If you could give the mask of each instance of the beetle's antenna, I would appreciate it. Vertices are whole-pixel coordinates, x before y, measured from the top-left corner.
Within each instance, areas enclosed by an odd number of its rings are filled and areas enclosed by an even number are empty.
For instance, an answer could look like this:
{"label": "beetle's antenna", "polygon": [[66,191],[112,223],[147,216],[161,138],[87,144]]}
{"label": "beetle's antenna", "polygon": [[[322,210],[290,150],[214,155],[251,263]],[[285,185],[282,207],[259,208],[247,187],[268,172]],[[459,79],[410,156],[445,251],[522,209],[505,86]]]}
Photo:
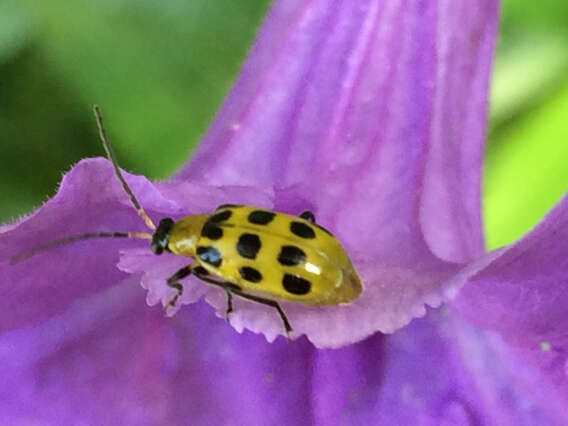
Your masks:
{"label": "beetle's antenna", "polygon": [[13,256],[9,260],[10,264],[15,264],[36,255],[37,254],[52,248],[63,246],[80,240],[96,238],[122,238],[141,239],[152,240],[152,234],[140,232],[90,232],[87,233],[72,235],[54,240],[44,244],[35,247]]}
{"label": "beetle's antenna", "polygon": [[120,181],[125,192],[129,195],[131,202],[139,215],[144,221],[147,227],[153,231],[156,231],[156,226],[141,206],[134,194],[124,179],[118,166],[116,158],[112,149],[105,130],[101,113],[98,105],[94,105],[93,110],[96,119],[100,137],[109,160],[112,164],[116,175]]}
{"label": "beetle's antenna", "polygon": [[[14,264],[22,261],[44,251],[69,244],[77,241],[98,238],[122,238],[152,240],[153,234],[142,232],[118,232],[98,231],[72,235],[57,239],[35,247],[13,256],[9,260],[10,264]],[[102,143],[108,158],[112,164],[116,175],[121,183],[124,190],[129,196],[131,201],[137,212],[144,221],[147,227],[154,231],[156,230],[156,226],[151,219],[143,209],[122,175],[117,163],[117,161],[108,139],[99,107],[95,104],[93,109]]]}

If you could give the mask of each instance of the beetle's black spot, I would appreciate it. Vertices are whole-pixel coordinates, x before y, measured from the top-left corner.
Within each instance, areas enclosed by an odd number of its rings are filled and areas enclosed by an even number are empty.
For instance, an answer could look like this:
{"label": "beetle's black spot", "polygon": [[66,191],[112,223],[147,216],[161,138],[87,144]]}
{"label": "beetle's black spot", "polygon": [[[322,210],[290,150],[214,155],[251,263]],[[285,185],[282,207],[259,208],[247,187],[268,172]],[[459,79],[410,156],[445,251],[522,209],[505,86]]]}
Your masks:
{"label": "beetle's black spot", "polygon": [[257,283],[261,281],[262,279],[262,275],[257,269],[250,267],[246,266],[242,266],[244,267],[239,268],[239,273],[243,279],[250,282]]}
{"label": "beetle's black spot", "polygon": [[302,278],[295,275],[288,274],[284,274],[282,282],[284,289],[290,293],[298,295],[304,295],[310,292],[311,287],[311,283],[307,280]]}
{"label": "beetle's black spot", "polygon": [[299,237],[307,239],[311,239],[315,238],[315,232],[312,227],[302,222],[296,221],[292,221],[290,225],[290,229],[292,233]]}
{"label": "beetle's black spot", "polygon": [[283,265],[290,266],[298,265],[304,262],[306,258],[305,252],[296,246],[286,245],[282,246],[281,250],[278,256],[279,263]]}
{"label": "beetle's black spot", "polygon": [[243,257],[249,259],[255,259],[261,247],[261,243],[260,239],[257,234],[244,233],[239,237],[236,248],[238,253]]}
{"label": "beetle's black spot", "polygon": [[223,232],[222,228],[217,225],[210,223],[206,223],[203,227],[201,232],[201,236],[208,238],[212,240],[217,240],[223,237]]}
{"label": "beetle's black spot", "polygon": [[218,267],[221,265],[222,259],[220,252],[214,247],[210,246],[197,246],[196,252],[199,258],[203,261],[213,266]]}
{"label": "beetle's black spot", "polygon": [[222,222],[228,220],[231,216],[233,211],[229,210],[225,210],[225,211],[220,212],[213,215],[208,219],[208,222],[213,223],[217,223]]}
{"label": "beetle's black spot", "polygon": [[234,208],[241,207],[241,205],[233,204],[222,204],[216,208],[216,211],[223,209],[230,208]]}
{"label": "beetle's black spot", "polygon": [[276,213],[260,210],[255,210],[250,213],[248,217],[248,221],[251,223],[261,225],[265,225],[271,222],[274,218]]}

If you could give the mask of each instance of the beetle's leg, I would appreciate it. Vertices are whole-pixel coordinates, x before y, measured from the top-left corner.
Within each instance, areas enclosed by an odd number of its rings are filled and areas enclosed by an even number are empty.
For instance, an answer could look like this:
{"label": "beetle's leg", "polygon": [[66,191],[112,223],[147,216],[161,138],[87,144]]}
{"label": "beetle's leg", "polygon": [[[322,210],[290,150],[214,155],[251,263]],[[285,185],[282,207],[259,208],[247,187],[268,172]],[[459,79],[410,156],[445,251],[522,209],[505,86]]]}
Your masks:
{"label": "beetle's leg", "polygon": [[210,278],[210,275],[206,269],[198,265],[194,266],[191,272],[199,279],[207,283],[223,287],[226,293],[227,299],[226,320],[229,321],[229,315],[233,310],[231,287],[239,288],[232,284],[227,283],[214,280],[215,279]]}
{"label": "beetle's leg", "polygon": [[222,288],[227,292],[228,300],[227,315],[233,311],[232,302],[232,293],[242,298],[250,300],[254,302],[266,305],[276,309],[283,323],[287,338],[289,338],[290,334],[293,330],[286,315],[279,305],[276,301],[252,295],[246,293],[238,286],[234,284],[226,282],[219,282],[202,273],[201,269],[200,267],[199,273],[196,267],[193,272],[196,277],[205,282]]}
{"label": "beetle's leg", "polygon": [[314,214],[309,210],[304,210],[299,216],[299,217],[308,221],[315,224],[316,222]]}
{"label": "beetle's leg", "polygon": [[260,297],[245,293],[241,290],[231,289],[231,292],[243,298],[262,304],[275,308],[277,310],[285,328],[286,336],[289,340],[290,334],[293,330],[290,324],[286,315],[277,302],[273,300]]}
{"label": "beetle's leg", "polygon": [[177,292],[173,298],[169,302],[165,308],[166,310],[169,306],[174,307],[178,299],[183,292],[183,286],[178,281],[186,277],[192,273],[191,265],[187,265],[177,271],[177,272],[167,279],[167,285],[172,288],[176,290]]}
{"label": "beetle's leg", "polygon": [[227,305],[226,316],[226,320],[229,321],[229,315],[233,310],[232,297],[232,293],[228,287],[224,287],[227,297]]}

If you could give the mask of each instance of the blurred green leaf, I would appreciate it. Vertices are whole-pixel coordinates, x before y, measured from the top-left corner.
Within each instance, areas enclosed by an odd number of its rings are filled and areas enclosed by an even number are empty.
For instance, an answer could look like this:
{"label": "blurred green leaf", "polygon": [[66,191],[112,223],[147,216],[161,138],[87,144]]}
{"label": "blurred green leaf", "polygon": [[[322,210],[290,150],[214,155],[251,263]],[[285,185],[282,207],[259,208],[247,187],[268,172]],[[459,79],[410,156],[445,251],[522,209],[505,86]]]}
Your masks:
{"label": "blurred green leaf", "polygon": [[14,56],[24,48],[28,40],[29,32],[29,25],[28,18],[24,10],[6,2],[7,3],[0,3],[0,64],[7,62]]}
{"label": "blurred green leaf", "polygon": [[542,0],[538,1],[516,0],[501,0],[501,18],[503,30],[508,33],[513,32],[521,33],[536,30],[540,31],[543,30],[550,34],[562,32],[568,33],[568,2],[565,0]]}
{"label": "blurred green leaf", "polygon": [[[91,109],[95,102],[101,106],[110,136],[122,167],[154,178],[167,176],[186,161],[193,147],[207,128],[239,69],[269,4],[268,0],[250,0],[210,2],[206,0],[170,0],[166,2],[139,0],[64,1],[2,0],[0,7],[0,160],[1,220],[9,219],[38,205],[55,192],[62,173],[83,157],[103,155]],[[9,40],[26,40],[23,45]]]}
{"label": "blurred green leaf", "polygon": [[48,194],[53,194],[64,170],[68,169],[72,163],[85,156],[87,152],[97,152],[99,145],[94,132],[92,120],[87,109],[84,114],[64,85],[57,84],[57,78],[45,64],[45,57],[31,46],[25,49],[11,61],[0,68],[0,136],[1,140],[0,147],[0,192],[1,196],[0,211],[0,218],[12,218],[38,205],[46,199]]}
{"label": "blurred green leaf", "polygon": [[493,129],[505,124],[516,118],[523,113],[547,98],[568,75],[568,50],[565,39],[551,38],[535,38],[517,41],[515,48],[504,52],[496,59],[493,76],[490,105],[490,122]]}
{"label": "blurred green leaf", "polygon": [[113,133],[118,153],[128,152],[126,165],[141,170],[150,177],[165,177],[185,162],[191,150],[205,130],[239,69],[267,6],[267,1],[257,2],[255,8],[241,7],[245,2],[208,2],[203,0],[184,2],[96,2],[79,0],[71,2],[66,1],[32,2],[40,27],[42,45],[59,75],[85,105],[99,103]]}
{"label": "blurred green leaf", "polygon": [[484,214],[488,248],[495,248],[512,242],[535,225],[542,217],[562,196],[568,189],[568,105],[568,80],[565,79],[556,92],[547,102],[525,114],[522,120],[515,121],[498,133],[491,141],[486,156],[484,186]]}

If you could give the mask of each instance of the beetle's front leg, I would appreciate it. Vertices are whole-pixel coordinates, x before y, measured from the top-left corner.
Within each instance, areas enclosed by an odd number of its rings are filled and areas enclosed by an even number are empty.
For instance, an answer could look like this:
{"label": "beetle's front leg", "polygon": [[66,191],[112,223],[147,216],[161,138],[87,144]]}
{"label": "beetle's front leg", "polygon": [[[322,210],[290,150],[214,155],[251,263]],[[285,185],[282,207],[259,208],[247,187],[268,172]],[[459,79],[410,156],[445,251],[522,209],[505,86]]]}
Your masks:
{"label": "beetle's front leg", "polygon": [[192,274],[192,265],[187,265],[179,270],[166,280],[167,285],[171,288],[175,289],[176,293],[172,299],[168,303],[165,307],[166,310],[170,307],[175,307],[178,298],[182,295],[183,291],[183,287],[179,281],[180,280]]}

